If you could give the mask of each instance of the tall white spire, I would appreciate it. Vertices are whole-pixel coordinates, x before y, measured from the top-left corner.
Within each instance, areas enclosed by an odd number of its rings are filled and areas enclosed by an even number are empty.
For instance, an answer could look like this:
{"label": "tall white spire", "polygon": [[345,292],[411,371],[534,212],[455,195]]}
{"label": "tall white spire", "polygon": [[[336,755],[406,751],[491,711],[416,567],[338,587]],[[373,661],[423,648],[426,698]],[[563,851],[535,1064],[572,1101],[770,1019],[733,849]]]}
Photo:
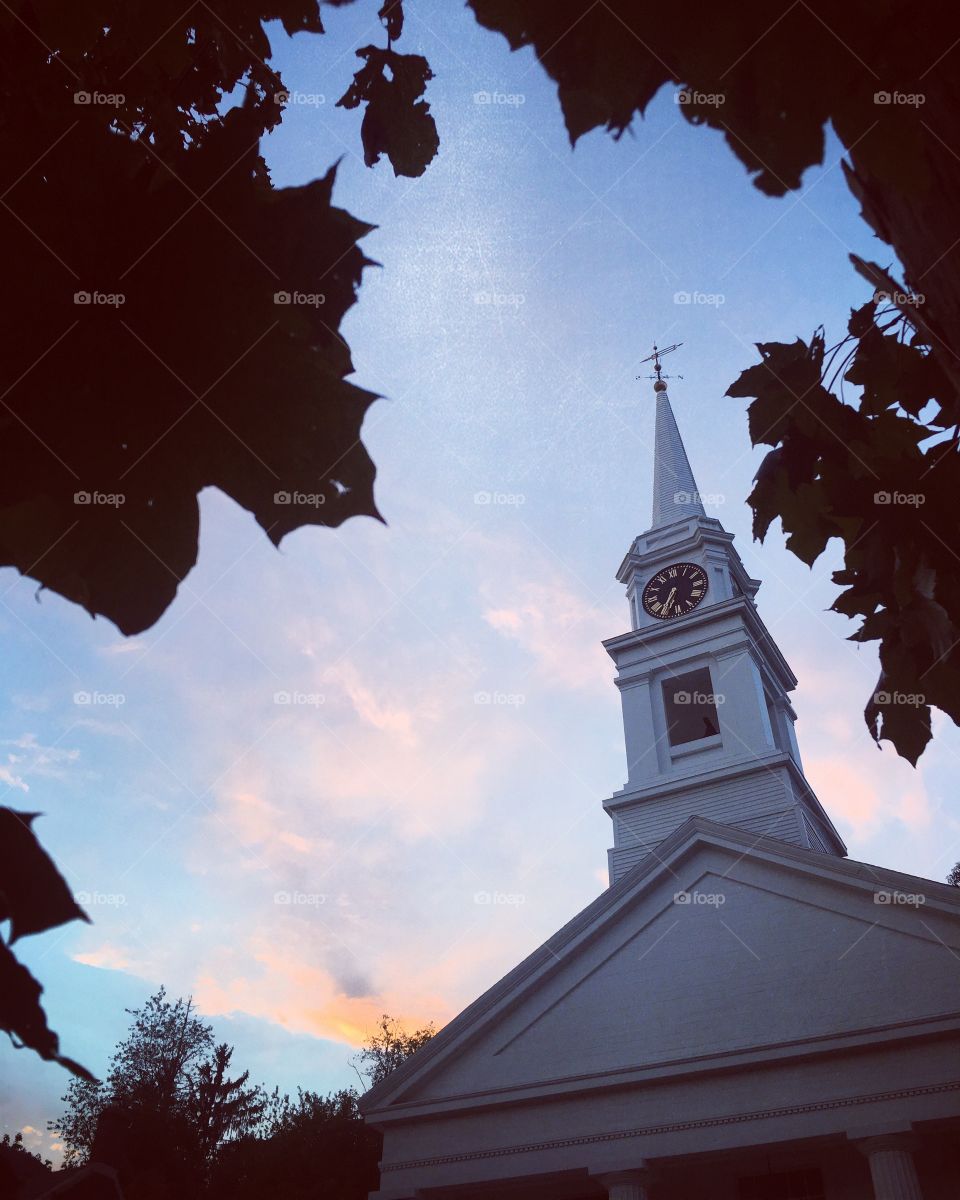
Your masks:
{"label": "tall white spire", "polygon": [[656,411],[653,502],[651,528],[661,527],[692,516],[706,516],[667,393],[667,383],[658,377],[654,385],[656,396]]}
{"label": "tall white spire", "polygon": [[603,802],[613,820],[614,844],[608,856],[612,883],[656,851],[656,846],[693,815],[831,855],[844,857],[846,849],[804,775],[794,730],[795,715],[789,696],[797,682],[753,603],[760,581],[750,578],[720,521],[706,515],[669,401],[659,359],[679,346],[654,349],[656,416],[652,526],[635,538],[616,575],[627,589],[632,629],[603,643],[615,664],[623,711],[628,777],[624,787]]}

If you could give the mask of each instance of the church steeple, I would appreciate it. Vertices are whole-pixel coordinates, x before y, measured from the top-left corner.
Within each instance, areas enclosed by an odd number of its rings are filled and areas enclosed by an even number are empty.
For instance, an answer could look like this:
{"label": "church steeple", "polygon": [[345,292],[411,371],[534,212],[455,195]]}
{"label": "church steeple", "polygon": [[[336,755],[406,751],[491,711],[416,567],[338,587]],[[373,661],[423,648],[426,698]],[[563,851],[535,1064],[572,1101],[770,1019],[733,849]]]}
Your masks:
{"label": "church steeple", "polygon": [[654,460],[654,483],[651,528],[658,528],[690,516],[706,516],[700,496],[670,403],[666,382],[659,377],[654,386],[656,397],[656,414]]}
{"label": "church steeple", "polygon": [[652,526],[634,540],[617,574],[626,587],[633,629],[603,643],[617,667],[616,684],[621,693],[628,772],[626,785],[603,803],[614,824],[614,845],[609,854],[611,883],[643,859],[690,816],[696,815],[833,855],[845,856],[846,848],[805,778],[794,732],[795,713],[788,697],[797,681],[759,615],[753,599],[761,583],[749,576],[721,521],[706,515],[669,401],[655,347],[656,424]]}

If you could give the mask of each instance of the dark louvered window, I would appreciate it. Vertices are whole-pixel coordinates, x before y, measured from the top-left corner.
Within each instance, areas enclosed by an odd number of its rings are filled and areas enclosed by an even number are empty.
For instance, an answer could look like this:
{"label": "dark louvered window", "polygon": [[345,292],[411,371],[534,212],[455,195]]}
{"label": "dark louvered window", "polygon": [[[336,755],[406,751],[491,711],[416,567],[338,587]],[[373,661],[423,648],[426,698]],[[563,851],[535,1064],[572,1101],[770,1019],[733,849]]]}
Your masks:
{"label": "dark louvered window", "polygon": [[717,713],[717,703],[723,703],[723,699],[714,695],[709,670],[704,667],[664,680],[662,685],[666,720],[670,744],[676,746],[719,734],[719,721]]}

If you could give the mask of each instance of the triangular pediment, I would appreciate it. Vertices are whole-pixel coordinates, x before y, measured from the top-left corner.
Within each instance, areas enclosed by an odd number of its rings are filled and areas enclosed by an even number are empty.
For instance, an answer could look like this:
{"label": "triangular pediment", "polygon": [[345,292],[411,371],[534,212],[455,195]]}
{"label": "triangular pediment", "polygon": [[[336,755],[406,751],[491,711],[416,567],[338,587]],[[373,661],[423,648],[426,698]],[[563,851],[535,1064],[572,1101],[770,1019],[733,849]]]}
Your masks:
{"label": "triangular pediment", "polygon": [[735,1061],[815,1053],[845,1044],[933,1032],[960,1009],[960,892],[942,885],[810,852],[694,818],[660,847],[660,860],[635,869],[453,1022],[402,1069],[364,1099],[367,1112],[412,1105],[416,1107],[569,1090],[721,1067]]}

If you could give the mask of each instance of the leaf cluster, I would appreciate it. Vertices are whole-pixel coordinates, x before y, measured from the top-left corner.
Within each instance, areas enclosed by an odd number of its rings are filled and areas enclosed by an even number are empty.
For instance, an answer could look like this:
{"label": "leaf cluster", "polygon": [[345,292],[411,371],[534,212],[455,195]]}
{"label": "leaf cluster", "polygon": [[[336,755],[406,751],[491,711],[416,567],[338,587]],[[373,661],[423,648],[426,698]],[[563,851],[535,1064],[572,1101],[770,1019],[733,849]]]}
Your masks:
{"label": "leaf cluster", "polygon": [[88,920],[50,857],[39,843],[32,827],[37,815],[0,806],[0,923],[10,922],[7,940],[0,936],[0,1029],[5,1030],[16,1047],[29,1047],[45,1059],[59,1063],[83,1079],[92,1081],[93,1077],[84,1067],[60,1053],[58,1036],[49,1028],[40,1000],[43,989],[27,968],[17,960],[11,947],[20,937],[40,933],[75,919]]}
{"label": "leaf cluster", "polygon": [[[781,521],[789,549],[811,566],[834,537],[843,542],[845,566],[832,577],[842,589],[831,608],[861,623],[850,640],[879,642],[881,674],[863,714],[874,740],[888,739],[914,766],[931,736],[931,708],[936,706],[960,724],[960,586],[955,499],[960,487],[960,397],[932,354],[923,329],[885,298],[908,295],[879,266],[856,261],[859,270],[878,285],[874,297],[851,314],[848,337],[827,355],[821,330],[806,342],[759,344],[761,363],[744,371],[726,394],[751,399],[748,411],[751,440],[772,447],[760,465],[751,497],[755,535],[762,540],[775,518]],[[830,376],[861,389],[858,401],[846,402],[826,386]]]}
{"label": "leaf cluster", "polygon": [[337,526],[352,515],[378,515],[373,497],[374,469],[359,434],[373,395],[347,381],[353,362],[338,327],[354,301],[367,260],[356,243],[371,227],[331,204],[335,170],[302,187],[273,188],[259,142],[282,118],[286,94],[280,76],[267,63],[271,50],[263,22],[279,18],[287,31],[322,31],[317,0],[213,0],[208,5],[79,0],[75,4],[20,3],[0,9],[0,62],[5,82],[0,99],[0,147],[11,182],[2,208],[7,296],[5,349],[0,361],[2,468],[0,475],[0,559],[132,635],[158,620],[197,558],[199,491],[216,486],[251,513],[275,544],[302,524]]}
{"label": "leaf cluster", "polygon": [[[365,64],[357,71],[352,85],[338,102],[339,106],[350,109],[366,105],[361,130],[365,163],[369,168],[379,162],[381,155],[386,154],[397,176],[421,176],[439,149],[439,135],[428,103],[422,97],[433,74],[426,59],[419,55],[399,54],[390,47],[382,48],[369,45],[356,51]],[[393,21],[394,28],[402,25],[402,19]]]}
{"label": "leaf cluster", "polygon": [[776,197],[799,186],[803,170],[822,161],[825,125],[830,122],[848,147],[883,118],[882,136],[862,139],[868,163],[887,183],[907,188],[922,186],[927,176],[917,145],[923,117],[918,107],[904,104],[878,109],[877,90],[915,92],[923,75],[928,90],[935,84],[928,71],[960,32],[960,14],[945,8],[919,22],[914,5],[898,0],[879,7],[865,0],[836,5],[814,0],[773,16],[765,0],[744,0],[735,6],[686,6],[654,3],[650,0],[617,0],[586,7],[578,0],[467,0],[481,25],[504,34],[513,49],[531,46],[555,83],[571,142],[599,126],[620,137],[665,84],[680,87],[679,108],[688,122],[719,130],[762,192]]}

